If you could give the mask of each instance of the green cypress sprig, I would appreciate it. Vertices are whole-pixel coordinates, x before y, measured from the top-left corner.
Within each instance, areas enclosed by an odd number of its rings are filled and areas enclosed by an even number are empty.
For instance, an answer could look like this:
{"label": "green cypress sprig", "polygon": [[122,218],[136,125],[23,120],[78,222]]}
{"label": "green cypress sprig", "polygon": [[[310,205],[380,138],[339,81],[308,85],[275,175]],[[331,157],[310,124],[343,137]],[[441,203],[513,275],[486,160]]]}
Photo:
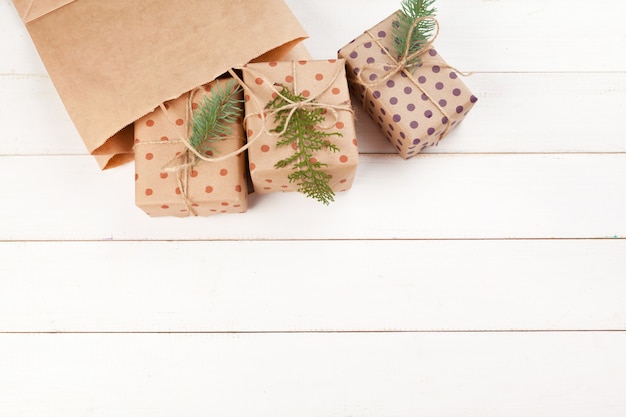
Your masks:
{"label": "green cypress sprig", "polygon": [[331,176],[322,170],[329,165],[318,161],[314,157],[315,152],[326,149],[336,152],[341,150],[327,139],[333,136],[344,136],[338,132],[324,132],[319,129],[319,125],[323,124],[325,120],[322,107],[305,107],[296,109],[289,119],[291,108],[283,108],[290,103],[283,98],[284,97],[294,102],[301,102],[307,99],[300,94],[296,95],[283,85],[280,94],[267,104],[266,109],[276,110],[275,119],[277,126],[270,131],[274,133],[281,133],[281,139],[276,143],[276,147],[291,146],[296,149],[293,154],[275,164],[275,168],[285,168],[291,166],[294,172],[288,175],[289,181],[298,185],[298,191],[309,197],[327,205],[334,201],[334,192],[329,184]]}
{"label": "green cypress sprig", "polygon": [[241,103],[244,101],[236,98],[241,89],[234,80],[229,80],[223,88],[220,82],[216,83],[216,88],[213,89],[212,94],[204,97],[197,109],[193,114],[191,122],[191,134],[189,140],[190,143],[198,152],[203,153],[209,151],[216,152],[211,144],[221,141],[225,137],[231,135],[231,129],[227,125],[235,122],[242,114],[242,108]]}
{"label": "green cypress sprig", "polygon": [[[393,24],[394,49],[398,59],[403,59],[408,47],[408,56],[412,55],[423,47],[432,35],[436,25],[434,21],[429,19],[423,20],[418,23],[412,33],[409,40],[409,33],[411,28],[418,19],[429,16],[433,16],[437,13],[434,4],[435,0],[403,0],[400,11],[396,15],[396,19]],[[407,67],[410,72],[414,70],[422,63],[418,56],[407,63]]]}

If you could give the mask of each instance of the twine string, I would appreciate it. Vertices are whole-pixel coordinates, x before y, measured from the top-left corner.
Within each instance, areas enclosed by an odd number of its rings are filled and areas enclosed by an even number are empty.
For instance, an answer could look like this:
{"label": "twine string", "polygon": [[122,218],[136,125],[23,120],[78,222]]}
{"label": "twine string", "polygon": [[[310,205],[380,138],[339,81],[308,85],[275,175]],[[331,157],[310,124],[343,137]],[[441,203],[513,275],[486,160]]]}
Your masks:
{"label": "twine string", "polygon": [[190,132],[190,122],[193,109],[193,98],[200,89],[199,87],[189,92],[187,102],[185,109],[185,116],[187,132],[183,132],[172,118],[164,104],[160,103],[160,107],[170,124],[178,134],[178,141],[182,142],[187,149],[174,157],[169,161],[163,165],[162,170],[169,173],[175,173],[181,196],[186,206],[188,215],[197,215],[193,207],[193,203],[189,196],[189,177],[193,168],[199,159],[203,159],[203,157],[191,144],[188,139]]}
{"label": "twine string", "polygon": [[[390,63],[373,63],[364,65],[359,75],[360,83],[368,87],[373,87],[387,81],[396,74],[403,71],[407,72],[410,63],[428,52],[439,34],[439,25],[437,20],[431,16],[424,16],[415,20],[409,29],[407,39],[405,50],[400,58],[396,59],[381,42],[381,38],[377,37],[368,30],[365,33],[369,35],[376,44],[384,51],[386,51],[385,55],[393,62]],[[414,31],[420,23],[429,19],[435,23],[435,32],[415,53],[409,54],[412,46],[410,40]],[[382,77],[378,77],[374,80],[366,80],[363,78],[366,70],[374,67],[382,67],[384,74]]]}
{"label": "twine string", "polygon": [[[207,157],[196,150],[190,142],[189,139],[191,131],[191,123],[193,111],[193,100],[195,96],[202,88],[198,87],[189,92],[185,108],[186,132],[184,132],[172,117],[164,103],[159,105],[171,129],[176,133],[177,139],[166,141],[155,141],[141,142],[135,145],[162,145],[176,143],[184,143],[186,150],[176,155],[161,167],[162,171],[175,174],[179,191],[187,209],[188,216],[192,215],[197,216],[197,214],[193,207],[193,203],[189,196],[189,177],[195,165],[201,160],[208,161],[212,161],[212,159]],[[219,137],[221,140],[240,139],[239,137],[229,136]]]}
{"label": "twine string", "polygon": [[[451,127],[450,118],[448,114],[445,110],[420,84],[415,78],[409,69],[410,63],[428,52],[439,34],[439,22],[432,16],[425,16],[415,20],[409,29],[407,38],[410,40],[414,31],[421,22],[428,20],[432,20],[435,24],[435,33],[416,51],[410,54],[411,42],[407,42],[405,50],[401,57],[397,59],[393,56],[381,42],[381,38],[377,37],[369,30],[365,32],[385,53],[390,62],[365,64],[361,69],[356,79],[358,83],[364,86],[369,90],[387,81],[398,73],[402,72],[429,100],[441,113],[447,121],[445,130],[441,133],[439,141],[447,134]],[[431,62],[427,65],[438,65],[444,68],[448,68],[464,76],[469,75],[469,73],[464,73],[459,71],[455,68],[443,62]],[[366,80],[365,75],[368,71],[376,76],[374,79]]]}
{"label": "twine string", "polygon": [[[261,111],[252,113],[247,113],[244,119],[244,126],[246,126],[250,118],[255,117],[260,117],[262,124],[260,129],[254,133],[253,138],[248,138],[248,143],[242,148],[248,149],[262,134],[266,134],[276,137],[282,136],[288,129],[294,114],[300,109],[307,108],[319,108],[324,109],[331,113],[333,120],[326,125],[320,127],[323,129],[328,129],[335,124],[339,117],[339,111],[348,111],[354,114],[354,111],[348,103],[342,103],[338,105],[327,103],[322,103],[315,101],[331,88],[340,75],[342,68],[338,67],[328,84],[314,95],[310,96],[304,100],[300,101],[294,101],[284,95],[277,89],[275,84],[269,81],[264,75],[253,70],[247,67],[241,67],[237,69],[251,73],[254,77],[262,80],[262,85],[268,86],[275,97],[279,97],[287,103],[275,109],[269,111],[265,111],[257,96],[254,92],[233,70],[229,70],[230,75],[237,80],[244,90],[248,93],[250,98]],[[282,130],[278,132],[272,132],[267,129],[267,119],[277,114],[287,110],[289,111]],[[293,90],[294,95],[298,95],[298,79],[296,67],[296,61],[292,61]]]}
{"label": "twine string", "polygon": [[[193,203],[189,197],[188,186],[190,174],[194,166],[201,160],[208,162],[219,162],[240,154],[244,152],[261,137],[263,133],[281,137],[287,130],[293,116],[298,109],[307,108],[324,108],[332,114],[333,120],[329,126],[322,126],[323,129],[327,129],[336,122],[339,117],[338,111],[347,111],[354,113],[352,108],[347,102],[339,105],[319,103],[315,100],[328,91],[341,74],[341,66],[337,69],[329,83],[315,95],[309,97],[302,101],[294,101],[283,95],[265,76],[246,67],[240,67],[235,69],[251,72],[256,78],[261,78],[264,84],[269,86],[273,93],[282,98],[287,104],[270,111],[264,111],[258,97],[248,85],[230,68],[228,72],[249,95],[261,111],[257,113],[246,114],[243,120],[244,127],[246,126],[250,117],[260,117],[262,121],[262,127],[245,144],[234,151],[219,157],[208,157],[200,153],[189,141],[193,108],[193,99],[196,93],[202,89],[199,87],[189,92],[185,116],[187,131],[183,131],[170,114],[164,103],[159,105],[170,126],[176,133],[178,139],[174,141],[165,141],[141,142],[136,145],[165,144],[179,142],[184,144],[186,148],[185,152],[181,152],[163,165],[161,169],[169,173],[175,173],[180,191],[189,215],[197,215],[193,207]],[[271,132],[267,130],[267,118],[289,109],[289,113],[283,128],[280,132]],[[293,60],[292,67],[294,94],[297,94],[297,79],[296,62]],[[239,139],[235,137],[220,137],[220,139]]]}

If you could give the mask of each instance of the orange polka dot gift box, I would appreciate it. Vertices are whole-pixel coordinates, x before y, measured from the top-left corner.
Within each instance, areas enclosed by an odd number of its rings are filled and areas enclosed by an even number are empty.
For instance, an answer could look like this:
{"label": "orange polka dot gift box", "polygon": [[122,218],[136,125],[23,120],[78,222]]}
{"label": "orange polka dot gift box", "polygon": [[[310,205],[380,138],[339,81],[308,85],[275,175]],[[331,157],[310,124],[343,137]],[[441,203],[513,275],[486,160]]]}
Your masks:
{"label": "orange polka dot gift box", "polygon": [[[237,83],[228,84],[227,80],[221,79],[204,85],[176,99],[165,102],[158,108],[135,122],[135,175],[136,205],[152,217],[171,216],[181,217],[194,216],[207,216],[218,213],[242,213],[246,211],[248,194],[245,154],[240,151],[245,142],[243,127],[243,90],[231,88]],[[210,137],[204,147],[195,149],[190,142],[195,132],[193,116],[207,99],[215,98],[217,94],[231,98],[240,111],[237,117],[224,123],[220,136]]]}
{"label": "orange polka dot gift box", "polygon": [[426,147],[436,145],[462,121],[478,100],[461,80],[458,72],[446,63],[432,46],[438,31],[438,22],[431,16],[424,16],[415,20],[412,25],[408,24],[409,36],[418,35],[422,26],[431,27],[433,34],[430,39],[420,38],[419,42],[412,44],[407,43],[406,49],[398,53],[398,30],[401,10],[381,22],[339,50],[338,56],[346,59],[350,87],[364,109],[403,158],[407,159],[413,157]]}
{"label": "orange polka dot gift box", "polygon": [[243,83],[246,87],[245,108],[248,145],[249,170],[255,193],[262,194],[277,192],[300,192],[325,204],[334,201],[335,192],[345,191],[351,188],[356,172],[359,158],[353,112],[343,59],[254,63],[242,67]]}

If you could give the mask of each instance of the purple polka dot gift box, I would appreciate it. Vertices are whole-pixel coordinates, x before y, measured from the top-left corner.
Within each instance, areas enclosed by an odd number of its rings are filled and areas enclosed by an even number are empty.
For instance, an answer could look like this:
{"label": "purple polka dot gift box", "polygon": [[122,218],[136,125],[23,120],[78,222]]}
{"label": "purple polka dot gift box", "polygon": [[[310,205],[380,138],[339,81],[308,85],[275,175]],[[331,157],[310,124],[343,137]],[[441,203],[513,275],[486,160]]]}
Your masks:
{"label": "purple polka dot gift box", "polygon": [[401,157],[407,159],[413,157],[426,147],[435,145],[455,128],[466,116],[477,100],[461,80],[455,69],[449,66],[432,46],[432,40],[424,43],[423,49],[418,52],[420,63],[417,68],[410,68],[394,55],[394,41],[393,31],[397,18],[397,14],[393,14],[341,49],[337,54],[346,60],[348,79],[351,89],[367,113],[374,121],[388,140],[394,145]]}

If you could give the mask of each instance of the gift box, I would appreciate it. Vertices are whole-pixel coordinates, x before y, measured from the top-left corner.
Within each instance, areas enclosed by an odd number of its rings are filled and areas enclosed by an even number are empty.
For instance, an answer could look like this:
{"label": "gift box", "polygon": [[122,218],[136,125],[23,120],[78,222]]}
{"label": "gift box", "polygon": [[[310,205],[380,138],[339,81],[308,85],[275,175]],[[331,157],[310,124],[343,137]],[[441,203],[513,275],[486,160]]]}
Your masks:
{"label": "gift box", "polygon": [[[248,64],[242,68],[243,82],[246,87],[245,103],[249,166],[254,191],[261,194],[300,191],[325,203],[333,200],[334,193],[348,190],[352,186],[358,164],[359,155],[354,123],[354,114],[351,105],[345,70],[345,60],[309,60],[260,63]],[[328,146],[309,152],[304,149],[311,138],[303,137],[294,139],[291,144],[280,145],[301,121],[298,117],[300,110],[318,113],[320,119],[312,126],[300,129],[300,134],[307,136],[310,129],[320,135],[317,139]],[[309,180],[316,175],[316,169],[328,176],[327,186],[332,190],[330,199],[317,198],[314,191],[305,189]],[[281,161],[287,161],[291,158],[290,162],[281,167]],[[294,168],[299,162],[301,167]]]}
{"label": "gift box", "polygon": [[387,139],[395,146],[400,156],[406,159],[413,157],[426,147],[435,145],[462,121],[476,102],[476,98],[461,80],[458,71],[448,65],[432,46],[432,40],[425,43],[423,49],[418,54],[421,62],[416,69],[408,68],[406,63],[393,56],[393,30],[398,14],[393,14],[338,51],[339,57],[346,59],[348,78],[351,89],[367,113],[375,122]]}
{"label": "gift box", "polygon": [[[239,90],[234,98],[238,100],[237,105],[242,109],[237,121],[223,124],[230,133],[226,136],[211,139],[210,149],[194,152],[189,146],[190,124],[194,120],[189,114],[197,110],[204,97],[209,97],[221,88],[224,92],[226,80],[216,80],[174,100],[168,101],[151,113],[137,120],[135,124],[135,174],[136,205],[152,217],[169,216],[186,217],[191,215],[206,216],[218,213],[242,213],[246,211],[248,191],[245,155],[241,150],[245,142],[243,127],[243,91]],[[201,155],[205,160],[197,157],[196,152]]]}
{"label": "gift box", "polygon": [[158,106],[216,78],[230,68],[255,60],[281,59],[307,35],[283,0],[264,0],[260,2],[245,0],[187,0],[183,2],[168,0],[135,1],[119,0],[12,0],[15,5],[66,108],[89,152],[94,155],[101,168],[108,168],[133,160],[133,122]]}

